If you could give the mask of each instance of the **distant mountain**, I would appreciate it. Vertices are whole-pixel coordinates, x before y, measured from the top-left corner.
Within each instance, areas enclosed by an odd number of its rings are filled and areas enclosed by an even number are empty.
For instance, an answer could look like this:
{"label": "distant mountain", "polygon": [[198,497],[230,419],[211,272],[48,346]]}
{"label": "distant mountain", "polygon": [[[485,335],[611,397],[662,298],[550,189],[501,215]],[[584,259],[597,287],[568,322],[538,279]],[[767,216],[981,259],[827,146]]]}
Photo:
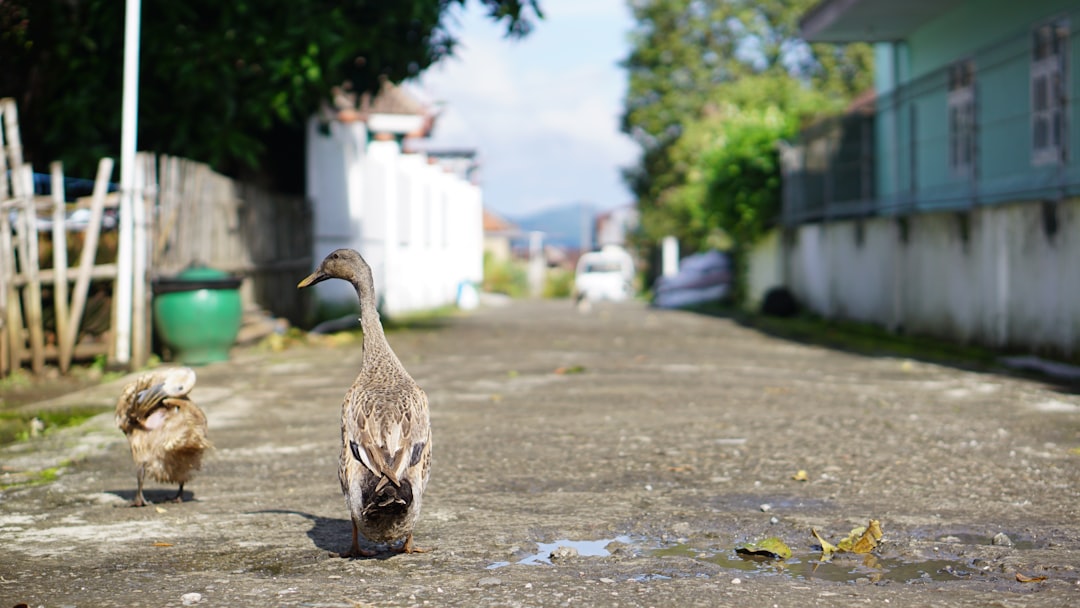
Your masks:
{"label": "distant mountain", "polygon": [[[515,240],[515,246],[528,244],[528,232],[539,231],[544,232],[544,243],[580,250],[583,237],[591,241],[593,232],[593,222],[597,211],[596,207],[587,203],[570,203],[565,205],[551,208],[527,215],[507,218],[519,227],[524,234],[520,240]],[[590,242],[587,248],[591,248]]]}

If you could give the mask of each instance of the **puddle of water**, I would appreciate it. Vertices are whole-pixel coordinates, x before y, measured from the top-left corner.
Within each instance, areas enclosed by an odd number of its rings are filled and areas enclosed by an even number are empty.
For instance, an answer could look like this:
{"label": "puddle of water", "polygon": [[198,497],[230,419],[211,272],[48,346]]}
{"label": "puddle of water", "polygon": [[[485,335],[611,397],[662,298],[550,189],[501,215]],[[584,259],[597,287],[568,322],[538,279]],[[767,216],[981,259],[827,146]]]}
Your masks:
{"label": "puddle of water", "polygon": [[641,574],[632,577],[631,576],[629,580],[636,582],[644,582],[662,580],[670,580],[673,578],[665,575],[657,574]]}
{"label": "puddle of water", "polygon": [[[804,579],[819,579],[833,582],[850,583],[864,579],[874,583],[885,581],[906,584],[949,581],[985,574],[967,560],[946,558],[918,561],[873,555],[837,554],[828,562],[819,561],[818,554],[808,554],[785,560],[780,560],[758,555],[741,554],[731,550],[712,550],[681,543],[646,550],[649,555],[657,557],[684,557],[714,564],[726,569],[767,576],[787,576]],[[589,541],[574,541],[563,539],[548,543],[538,543],[536,552],[517,561],[498,561],[486,566],[489,571],[514,564],[533,565],[551,564],[550,555],[560,547],[573,548],[581,557],[603,557],[611,555],[607,548],[612,542],[631,544],[630,536],[620,536],[615,538]],[[634,581],[669,580],[671,576],[653,573],[631,577]],[[958,535],[951,535],[966,543],[989,544],[989,539],[981,537],[962,538]]]}
{"label": "puddle of water", "polygon": [[977,569],[959,560],[940,559],[916,562],[893,558],[885,558],[870,554],[865,555],[835,556],[830,562],[822,562],[812,556],[780,560],[759,556],[739,554],[733,551],[717,552],[696,549],[686,545],[674,545],[651,551],[654,556],[683,556],[715,564],[724,568],[764,575],[783,575],[807,579],[814,578],[836,582],[853,582],[859,579],[867,579],[873,582],[888,581],[902,583],[914,583],[936,581],[950,581],[981,573]]}
{"label": "puddle of water", "polygon": [[[537,543],[537,552],[516,562],[518,564],[528,565],[551,564],[550,555],[557,549],[561,547],[571,548],[577,551],[578,556],[587,557],[604,557],[610,555],[607,546],[614,542],[629,543],[630,539],[626,536],[620,536],[615,538],[590,541],[574,541],[563,539],[550,543]],[[488,565],[486,569],[495,569],[510,565],[513,562],[499,561]]]}
{"label": "puddle of water", "polygon": [[[952,543],[976,545],[993,545],[993,537],[972,533],[960,532],[941,535],[937,535],[937,541],[943,543]],[[1011,548],[1019,550],[1030,550],[1038,548],[1037,544],[1030,539],[1018,538],[1010,534],[1012,543]]]}

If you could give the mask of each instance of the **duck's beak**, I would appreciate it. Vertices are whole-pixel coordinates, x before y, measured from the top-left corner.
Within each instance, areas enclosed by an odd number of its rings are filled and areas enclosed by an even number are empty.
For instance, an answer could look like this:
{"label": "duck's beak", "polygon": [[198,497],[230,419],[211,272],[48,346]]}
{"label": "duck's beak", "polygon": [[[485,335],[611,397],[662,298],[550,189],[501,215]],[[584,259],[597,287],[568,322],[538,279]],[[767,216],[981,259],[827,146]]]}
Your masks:
{"label": "duck's beak", "polygon": [[331,278],[320,269],[314,272],[298,283],[297,288],[299,289],[307,287],[328,279]]}
{"label": "duck's beak", "polygon": [[135,402],[147,411],[148,411],[169,396],[166,391],[164,382],[160,382],[136,394],[135,398]]}

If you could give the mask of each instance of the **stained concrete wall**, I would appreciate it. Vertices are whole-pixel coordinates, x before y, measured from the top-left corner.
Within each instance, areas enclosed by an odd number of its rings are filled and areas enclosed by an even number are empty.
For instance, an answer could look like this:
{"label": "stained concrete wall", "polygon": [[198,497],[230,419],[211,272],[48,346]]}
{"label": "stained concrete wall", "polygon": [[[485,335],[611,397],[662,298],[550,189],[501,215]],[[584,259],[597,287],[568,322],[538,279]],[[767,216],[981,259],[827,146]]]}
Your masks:
{"label": "stained concrete wall", "polygon": [[915,334],[938,336],[962,342],[1069,355],[1080,351],[1080,198],[1057,203],[1028,202],[977,208],[970,211],[917,214],[906,218],[880,218],[804,225],[794,229],[782,253],[786,283],[805,306],[826,317],[866,321]]}

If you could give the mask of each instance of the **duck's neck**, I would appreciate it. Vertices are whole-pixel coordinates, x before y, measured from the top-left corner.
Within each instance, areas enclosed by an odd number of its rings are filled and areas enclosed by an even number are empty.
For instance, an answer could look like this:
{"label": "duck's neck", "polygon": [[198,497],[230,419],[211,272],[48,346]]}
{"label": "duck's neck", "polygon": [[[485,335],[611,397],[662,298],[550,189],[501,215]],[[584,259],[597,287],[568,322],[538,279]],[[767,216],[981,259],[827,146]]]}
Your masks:
{"label": "duck's neck", "polygon": [[378,311],[373,285],[370,281],[354,280],[352,282],[357,292],[360,303],[360,322],[363,335],[363,350],[364,366],[391,364],[400,367],[400,363],[387,341]]}

